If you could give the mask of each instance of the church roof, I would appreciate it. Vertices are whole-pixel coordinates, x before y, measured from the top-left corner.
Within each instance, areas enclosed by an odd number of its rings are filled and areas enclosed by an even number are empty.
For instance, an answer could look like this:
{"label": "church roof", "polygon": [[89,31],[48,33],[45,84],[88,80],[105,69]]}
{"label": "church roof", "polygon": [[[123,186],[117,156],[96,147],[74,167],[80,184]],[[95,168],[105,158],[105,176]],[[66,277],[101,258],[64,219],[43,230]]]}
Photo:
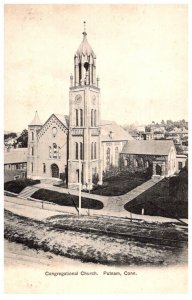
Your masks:
{"label": "church roof", "polygon": [[13,164],[18,163],[27,162],[27,160],[28,148],[15,148],[17,149],[12,149],[8,152],[5,152],[4,155],[4,164]]}
{"label": "church roof", "polygon": [[121,153],[130,154],[137,154],[156,155],[168,155],[171,147],[175,145],[174,144],[172,140],[148,140],[150,141],[144,140],[132,140],[134,141],[130,141],[125,144],[121,152]]}
{"label": "church roof", "polygon": [[133,137],[127,132],[119,125],[116,122],[112,121],[108,121],[102,120],[101,123],[101,141],[116,141],[129,140],[133,140]]}
{"label": "church roof", "polygon": [[30,124],[28,125],[33,126],[35,125],[36,126],[42,125],[42,124],[39,118],[38,113],[36,110],[34,118]]}
{"label": "church roof", "polygon": [[54,114],[65,127],[68,128],[69,126],[69,116],[60,114]]}
{"label": "church roof", "polygon": [[82,54],[84,56],[89,56],[93,55],[91,56],[95,57],[94,51],[93,50],[89,43],[88,44],[87,37],[87,33],[85,32],[83,32],[83,40],[80,45],[78,49],[77,50],[75,55],[80,56],[81,58]]}

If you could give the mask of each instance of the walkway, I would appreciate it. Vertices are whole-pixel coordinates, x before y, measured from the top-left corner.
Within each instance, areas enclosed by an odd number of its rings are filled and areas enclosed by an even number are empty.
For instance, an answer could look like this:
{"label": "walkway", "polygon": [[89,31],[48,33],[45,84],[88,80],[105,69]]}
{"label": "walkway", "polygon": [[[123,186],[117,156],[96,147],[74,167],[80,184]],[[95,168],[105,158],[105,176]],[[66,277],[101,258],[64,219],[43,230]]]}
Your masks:
{"label": "walkway", "polygon": [[[144,183],[132,190],[126,194],[119,196],[105,196],[90,194],[83,192],[81,194],[82,197],[89,198],[101,201],[104,206],[102,210],[95,210],[81,209],[82,214],[87,215],[94,215],[124,218],[130,218],[143,220],[149,222],[171,222],[176,221],[175,219],[156,216],[151,216],[134,214],[130,212],[125,210],[124,206],[126,203],[131,201],[150,188],[156,184],[159,180],[150,179],[150,180]],[[25,199],[20,205],[24,205],[36,207],[42,209],[42,202],[43,204],[43,208],[49,211],[54,211],[55,214],[62,213],[77,214],[77,210],[73,207],[65,206],[60,206],[52,203],[44,202],[40,200],[36,200],[30,197],[34,192],[40,189],[46,189],[54,191],[79,196],[79,191],[73,189],[69,189],[55,186],[53,186],[53,180],[52,182],[44,180],[44,183],[40,183],[33,186],[27,187],[17,196],[20,198],[20,202]],[[15,203],[15,198],[7,200]],[[187,218],[182,220],[188,223]]]}
{"label": "walkway", "polygon": [[[38,200],[20,199],[22,198],[5,196],[4,208],[16,214],[30,218],[38,220],[42,220],[52,216],[60,215],[64,215],[68,214],[77,215],[77,211],[73,207],[61,206],[49,203],[43,202],[42,206],[42,201]],[[82,209],[82,214],[85,215],[97,216],[124,218],[129,218],[137,220],[142,220],[148,222],[156,222],[163,223],[176,222],[176,220],[174,219],[162,217],[141,215],[133,214],[125,210],[120,212],[111,211],[103,210],[94,210]],[[182,219],[182,220],[188,224],[188,219]]]}
{"label": "walkway", "polygon": [[123,195],[114,197],[110,197],[105,208],[106,210],[111,211],[121,212],[125,211],[124,206],[127,203],[131,201],[150,188],[156,184],[158,182],[151,179],[150,180],[144,183],[127,193]]}

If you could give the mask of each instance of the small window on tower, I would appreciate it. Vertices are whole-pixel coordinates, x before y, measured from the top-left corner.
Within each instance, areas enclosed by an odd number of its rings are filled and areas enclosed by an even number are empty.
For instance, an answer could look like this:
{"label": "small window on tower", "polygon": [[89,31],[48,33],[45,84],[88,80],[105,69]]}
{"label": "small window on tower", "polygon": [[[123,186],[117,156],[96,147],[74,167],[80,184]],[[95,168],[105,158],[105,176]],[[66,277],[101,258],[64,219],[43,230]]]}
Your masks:
{"label": "small window on tower", "polygon": [[75,159],[78,160],[78,144],[79,143],[75,142]]}
{"label": "small window on tower", "polygon": [[89,63],[87,62],[85,62],[84,65],[85,70],[88,71],[89,67]]}
{"label": "small window on tower", "polygon": [[43,163],[43,173],[46,173],[46,165],[47,164]]}
{"label": "small window on tower", "polygon": [[84,110],[80,109],[80,126],[83,126],[83,111]]}
{"label": "small window on tower", "polygon": [[94,125],[94,111],[95,110],[91,109],[91,127],[95,126]]}
{"label": "small window on tower", "polygon": [[31,132],[31,137],[33,141],[34,139],[34,132]]}
{"label": "small window on tower", "polygon": [[80,159],[83,160],[83,144],[84,143],[80,142]]}
{"label": "small window on tower", "polygon": [[76,116],[76,126],[79,126],[78,114],[78,110],[76,109],[75,108]]}
{"label": "small window on tower", "polygon": [[97,124],[96,117],[96,110],[94,110],[94,125],[96,128],[96,122]]}

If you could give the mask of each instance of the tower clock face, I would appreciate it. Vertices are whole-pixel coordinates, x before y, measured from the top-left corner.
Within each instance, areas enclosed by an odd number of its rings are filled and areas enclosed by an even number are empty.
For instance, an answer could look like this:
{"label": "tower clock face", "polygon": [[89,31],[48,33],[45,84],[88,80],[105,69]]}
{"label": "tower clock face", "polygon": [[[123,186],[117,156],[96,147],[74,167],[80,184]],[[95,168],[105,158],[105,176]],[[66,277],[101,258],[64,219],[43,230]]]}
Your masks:
{"label": "tower clock face", "polygon": [[80,104],[82,99],[81,95],[76,95],[75,100],[75,104]]}
{"label": "tower clock face", "polygon": [[96,96],[94,94],[92,97],[92,104],[95,105],[96,101]]}

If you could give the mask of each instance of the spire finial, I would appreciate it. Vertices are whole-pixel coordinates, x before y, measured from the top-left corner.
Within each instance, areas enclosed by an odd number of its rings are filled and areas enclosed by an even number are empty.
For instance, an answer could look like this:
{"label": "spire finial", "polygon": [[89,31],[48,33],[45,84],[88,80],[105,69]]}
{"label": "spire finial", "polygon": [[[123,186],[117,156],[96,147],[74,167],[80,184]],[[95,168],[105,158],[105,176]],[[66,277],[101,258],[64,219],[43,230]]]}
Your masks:
{"label": "spire finial", "polygon": [[86,30],[86,21],[82,22],[84,23],[84,32],[83,33],[84,37],[87,35]]}

